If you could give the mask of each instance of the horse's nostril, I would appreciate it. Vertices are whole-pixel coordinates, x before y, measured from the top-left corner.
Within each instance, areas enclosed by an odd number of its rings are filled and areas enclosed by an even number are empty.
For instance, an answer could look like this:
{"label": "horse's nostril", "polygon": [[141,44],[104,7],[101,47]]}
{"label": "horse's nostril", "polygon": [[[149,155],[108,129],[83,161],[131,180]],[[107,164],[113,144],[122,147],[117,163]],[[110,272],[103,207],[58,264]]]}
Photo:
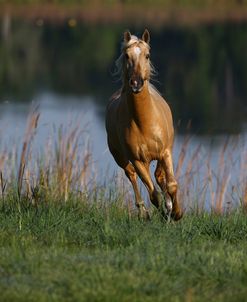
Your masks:
{"label": "horse's nostril", "polygon": [[132,87],[138,88],[136,87],[142,87],[144,83],[144,80],[141,78],[136,78],[138,79],[134,78],[135,79],[131,78],[129,81],[129,85]]}

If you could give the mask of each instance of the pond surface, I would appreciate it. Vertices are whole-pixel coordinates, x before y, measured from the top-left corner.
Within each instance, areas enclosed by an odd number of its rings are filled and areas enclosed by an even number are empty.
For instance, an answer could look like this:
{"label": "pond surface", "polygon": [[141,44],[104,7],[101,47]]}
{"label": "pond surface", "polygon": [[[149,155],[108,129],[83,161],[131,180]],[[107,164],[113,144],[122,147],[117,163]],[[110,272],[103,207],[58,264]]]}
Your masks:
{"label": "pond surface", "polygon": [[[100,106],[94,101],[92,96],[84,97],[58,95],[51,92],[44,92],[35,96],[33,103],[13,103],[9,101],[2,102],[0,105],[0,120],[1,142],[2,147],[11,149],[11,142],[22,144],[23,139],[25,132],[28,116],[32,108],[38,104],[40,114],[39,125],[35,137],[34,144],[37,150],[45,145],[53,134],[56,140],[54,129],[58,130],[61,125],[70,128],[77,126],[83,130],[82,139],[89,142],[94,161],[98,168],[105,170],[109,168],[113,172],[118,169],[109,152],[106,141],[106,135],[104,123],[102,116],[104,108]],[[200,136],[189,133],[187,135],[176,133],[174,151],[175,161],[177,164],[181,149],[188,138],[190,141],[187,152],[191,154],[200,144],[202,147],[203,153],[212,155],[216,160],[228,138],[240,142],[240,146],[244,144],[247,133],[243,131],[241,134],[229,135],[225,134],[210,136]],[[239,152],[243,151],[239,149]]]}

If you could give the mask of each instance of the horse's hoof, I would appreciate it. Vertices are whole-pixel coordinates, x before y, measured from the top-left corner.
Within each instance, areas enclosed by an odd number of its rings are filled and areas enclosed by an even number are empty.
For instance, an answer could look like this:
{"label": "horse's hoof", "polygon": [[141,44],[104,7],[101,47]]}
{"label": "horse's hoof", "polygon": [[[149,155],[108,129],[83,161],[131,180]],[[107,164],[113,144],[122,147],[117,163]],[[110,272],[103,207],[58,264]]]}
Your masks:
{"label": "horse's hoof", "polygon": [[171,216],[172,220],[176,221],[180,220],[183,216],[183,212],[180,210],[176,211],[172,211]]}
{"label": "horse's hoof", "polygon": [[183,216],[183,212],[180,210],[175,211],[173,207],[172,210],[168,210],[166,206],[165,210],[162,211],[162,216],[164,220],[165,218],[165,221],[170,222],[172,221],[170,220],[176,221],[180,220]]}

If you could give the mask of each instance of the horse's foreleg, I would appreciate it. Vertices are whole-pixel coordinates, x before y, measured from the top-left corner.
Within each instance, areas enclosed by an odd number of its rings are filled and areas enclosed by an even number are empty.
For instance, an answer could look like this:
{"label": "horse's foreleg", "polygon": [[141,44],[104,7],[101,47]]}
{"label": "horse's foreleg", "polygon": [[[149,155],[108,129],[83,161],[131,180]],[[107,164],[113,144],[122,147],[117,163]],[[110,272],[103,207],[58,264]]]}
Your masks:
{"label": "horse's foreleg", "polygon": [[166,176],[166,189],[171,198],[173,203],[171,216],[172,215],[173,220],[178,220],[182,217],[183,213],[180,207],[177,196],[177,191],[178,185],[174,175],[173,166],[172,155],[170,150],[166,150],[166,153],[164,158],[162,162],[163,162]]}
{"label": "horse's foreleg", "polygon": [[137,175],[135,169],[131,163],[127,163],[129,164],[124,168],[126,176],[127,176],[131,183],[132,184],[135,196],[136,205],[139,211],[139,216],[142,220],[142,218],[146,219],[150,219],[149,213],[148,212],[145,207],[144,202],[141,197],[140,192],[138,186],[137,179]]}
{"label": "horse's foreleg", "polygon": [[135,161],[133,164],[138,175],[139,176],[146,187],[148,191],[150,198],[151,202],[159,209],[161,210],[162,208],[162,197],[160,193],[158,192],[154,186],[153,182],[150,175],[149,168],[149,164],[144,163],[139,161]]}
{"label": "horse's foreleg", "polygon": [[135,202],[137,207],[139,211],[139,217],[142,218],[149,218],[149,216],[148,212],[145,207],[144,202],[141,197],[140,190],[139,192],[137,181],[137,177],[135,169],[131,163],[118,151],[114,148],[112,146],[108,140],[108,145],[111,152],[116,162],[124,171],[126,176],[127,176],[131,183],[134,191],[135,197]]}
{"label": "horse's foreleg", "polygon": [[112,146],[108,140],[109,149],[118,165],[124,170],[126,175],[132,184],[135,196],[135,201],[137,208],[138,206],[139,213],[139,217],[141,218],[145,218],[149,219],[149,214],[145,207],[144,202],[141,197],[138,186],[137,179],[137,175],[134,166],[120,153],[115,149]]}

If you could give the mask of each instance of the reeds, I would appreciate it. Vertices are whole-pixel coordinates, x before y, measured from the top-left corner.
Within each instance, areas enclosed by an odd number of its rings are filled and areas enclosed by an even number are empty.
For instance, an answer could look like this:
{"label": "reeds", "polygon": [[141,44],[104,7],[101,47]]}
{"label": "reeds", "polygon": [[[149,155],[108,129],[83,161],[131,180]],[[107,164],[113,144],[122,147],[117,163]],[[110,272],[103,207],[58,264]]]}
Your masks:
{"label": "reeds", "polygon": [[[90,142],[87,138],[86,127],[82,127],[82,122],[74,122],[53,129],[48,140],[42,145],[37,140],[36,132],[39,126],[40,115],[36,106],[31,112],[28,118],[25,134],[21,146],[13,145],[8,152],[6,147],[0,145],[0,200],[6,202],[8,195],[16,192],[19,201],[25,201],[31,204],[37,204],[47,202],[68,202],[72,197],[81,198],[90,192],[94,194],[91,200],[102,199],[116,199],[116,194],[123,200],[128,209],[131,217],[132,209],[130,201],[134,196],[126,176],[114,177],[112,182],[109,176],[95,180],[97,169],[94,164],[90,147]],[[241,136],[237,139],[228,138],[224,140],[217,152],[210,146],[210,142],[195,143],[193,137],[186,136],[182,144],[177,139],[175,148],[180,151],[174,159],[175,165],[175,172],[179,185],[179,199],[186,210],[196,210],[200,212],[205,210],[211,210],[219,214],[229,211],[237,206],[242,206],[247,212],[247,151],[245,139]],[[121,170],[116,167],[117,171]]]}
{"label": "reeds", "polygon": [[40,202],[47,202],[51,201],[58,202],[62,201],[66,202],[71,194],[78,196],[85,193],[89,181],[93,179],[93,175],[90,173],[93,165],[91,160],[92,158],[89,144],[85,139],[85,128],[81,128],[78,122],[72,123],[67,127],[62,125],[57,129],[53,127],[53,132],[47,142],[39,149],[39,142],[35,142],[40,115],[38,111],[38,107],[35,107],[28,116],[26,129],[21,147],[20,156],[17,156],[19,147],[17,146],[13,147],[12,151],[0,151],[0,198],[4,198],[5,195],[16,190],[18,200],[25,200],[31,203],[36,204]]}
{"label": "reeds", "polygon": [[[18,194],[19,200],[20,198],[22,193],[23,181],[25,170],[27,166],[27,162],[31,160],[31,153],[32,141],[34,137],[36,129],[37,129],[39,118],[40,115],[38,111],[38,107],[37,107],[33,109],[28,117],[27,125],[26,130],[24,137],[24,142],[23,140],[21,155],[19,165],[17,180]],[[27,182],[29,180],[29,176],[28,178]]]}
{"label": "reeds", "polygon": [[247,161],[246,152],[246,143],[243,137],[226,138],[221,142],[217,152],[213,151],[213,147],[208,143],[197,145],[193,144],[187,136],[182,145],[176,166],[176,175],[178,179],[180,191],[180,199],[185,209],[197,209],[198,211],[211,210],[219,214],[229,211],[239,205],[245,207],[247,206],[246,200],[247,194],[247,172],[246,165]]}

